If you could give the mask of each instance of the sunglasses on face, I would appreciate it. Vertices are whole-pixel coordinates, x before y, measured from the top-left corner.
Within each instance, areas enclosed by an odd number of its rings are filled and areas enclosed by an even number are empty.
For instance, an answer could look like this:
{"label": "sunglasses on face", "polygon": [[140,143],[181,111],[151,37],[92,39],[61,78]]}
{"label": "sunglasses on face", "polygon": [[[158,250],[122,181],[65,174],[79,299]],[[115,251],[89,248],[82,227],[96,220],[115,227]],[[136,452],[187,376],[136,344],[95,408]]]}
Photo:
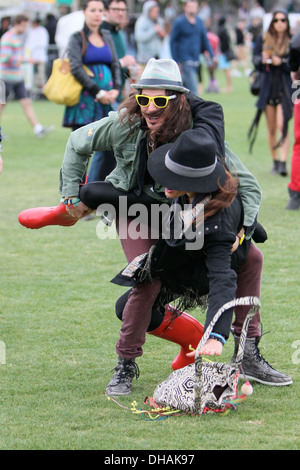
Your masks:
{"label": "sunglasses on face", "polygon": [[108,9],[114,12],[123,13],[127,12],[127,8],[115,8],[109,7]]}
{"label": "sunglasses on face", "polygon": [[280,22],[285,23],[288,21],[284,18],[280,19],[273,19],[273,23],[277,23]]}
{"label": "sunglasses on face", "polygon": [[138,105],[142,107],[149,107],[151,100],[157,108],[165,108],[167,105],[170,99],[175,99],[177,95],[165,96],[156,96],[152,97],[145,95],[135,95]]}

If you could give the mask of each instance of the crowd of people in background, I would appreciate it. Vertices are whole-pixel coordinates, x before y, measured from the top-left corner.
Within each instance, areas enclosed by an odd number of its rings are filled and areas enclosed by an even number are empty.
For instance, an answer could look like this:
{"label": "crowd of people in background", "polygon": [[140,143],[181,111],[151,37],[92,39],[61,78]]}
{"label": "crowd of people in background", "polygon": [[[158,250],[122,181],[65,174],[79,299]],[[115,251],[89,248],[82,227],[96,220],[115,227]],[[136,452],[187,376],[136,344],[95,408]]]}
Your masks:
{"label": "crowd of people in background", "polygon": [[[264,52],[264,35],[270,33],[265,24],[266,13],[260,1],[241,1],[239,7],[225,15],[222,7],[212,9],[212,2],[193,0],[187,0],[174,6],[173,2],[163,3],[158,0],[147,0],[139,6],[140,12],[129,12],[126,0],[110,0],[103,3],[102,29],[108,30],[112,37],[120,64],[121,80],[121,89],[116,99],[105,102],[101,99],[107,113],[109,109],[116,109],[129,94],[131,83],[138,79],[150,58],[174,59],[180,67],[184,85],[195,94],[201,96],[204,91],[208,93],[230,93],[234,92],[233,77],[249,76],[254,67],[262,69],[265,64],[259,60]],[[19,100],[37,135],[44,136],[51,130],[43,127],[35,116],[30,99],[44,99],[43,88],[51,73],[53,60],[68,52],[69,39],[78,31],[83,29],[86,20],[83,5],[81,10],[71,12],[68,7],[62,6],[58,14],[49,13],[42,17],[38,15],[27,19],[22,38],[23,56],[20,65],[24,78],[22,89],[7,85],[7,100],[14,98]],[[252,128],[255,134],[261,113],[265,112],[267,120],[268,142],[273,163],[272,173],[287,176],[288,172],[287,165],[289,153],[289,142],[287,124],[293,113],[293,102],[287,98],[284,103],[277,101],[264,103],[262,92],[256,105],[258,109]],[[1,51],[0,62],[5,63],[3,42],[15,27],[14,19],[4,16],[1,20],[0,29]],[[296,31],[288,22],[287,16],[284,57],[278,59],[285,62],[288,56],[289,41]],[[274,74],[277,83],[281,83],[281,76],[287,81],[287,87],[291,87],[290,70],[285,66],[283,76],[280,71],[284,66],[280,65]],[[288,6],[288,13],[300,11],[299,2],[291,1]],[[218,82],[217,70],[224,72],[225,87],[221,88]],[[281,18],[276,26],[273,17],[271,32],[280,29]],[[283,138],[277,148],[277,134],[283,131]],[[94,157],[95,164],[98,157],[104,162],[103,154]],[[102,175],[101,179],[113,168],[108,168]]]}
{"label": "crowd of people in background", "polygon": [[[174,49],[172,36],[174,25],[190,3],[195,3],[192,21],[196,20],[201,22],[203,29],[203,48],[194,63],[197,70],[197,90],[200,94],[203,90],[202,82],[212,80],[212,69],[220,68],[225,71],[227,85],[224,91],[232,91],[232,85],[231,76],[238,76],[249,73],[251,66],[251,49],[258,35],[262,29],[262,23],[265,12],[257,1],[253,8],[249,8],[248,1],[243,1],[234,16],[230,15],[230,28],[221,10],[213,12],[209,2],[203,1],[185,2],[176,9],[171,2],[164,6],[157,0],[147,0],[143,4],[139,13],[132,13],[127,10],[123,18],[123,23],[118,26],[124,38],[128,54],[133,55],[143,67],[151,57],[160,58],[174,58]],[[43,99],[42,88],[50,74],[53,60],[62,54],[66,49],[69,37],[83,27],[84,17],[82,10],[71,13],[68,7],[62,6],[58,14],[48,13],[42,18],[39,14],[32,18],[26,32],[24,46],[24,52],[25,84],[34,99]],[[12,27],[12,18],[5,16],[1,18],[0,37]],[[212,87],[207,86],[207,91],[220,92],[218,86]],[[202,73],[202,69],[207,69],[207,77]],[[211,57],[217,58],[212,62]],[[210,41],[208,46],[206,40]]]}

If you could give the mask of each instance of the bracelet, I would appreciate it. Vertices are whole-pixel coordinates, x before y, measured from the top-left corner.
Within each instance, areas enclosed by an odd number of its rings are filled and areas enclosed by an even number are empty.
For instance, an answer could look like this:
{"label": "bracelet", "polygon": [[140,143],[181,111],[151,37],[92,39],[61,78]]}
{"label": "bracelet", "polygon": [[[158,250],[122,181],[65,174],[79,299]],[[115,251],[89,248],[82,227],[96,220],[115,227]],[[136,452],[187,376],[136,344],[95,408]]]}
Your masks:
{"label": "bracelet", "polygon": [[80,202],[80,199],[77,197],[62,197],[60,201],[61,203],[62,201],[63,205],[66,205],[70,207],[74,208],[78,206]]}
{"label": "bracelet", "polygon": [[237,236],[239,239],[239,244],[240,246],[243,242],[245,238],[245,232],[242,228],[239,233],[238,232]]}
{"label": "bracelet", "polygon": [[210,334],[209,338],[212,339],[216,340],[222,343],[223,347],[224,346],[226,342],[225,338],[221,334],[215,333],[214,332]]}

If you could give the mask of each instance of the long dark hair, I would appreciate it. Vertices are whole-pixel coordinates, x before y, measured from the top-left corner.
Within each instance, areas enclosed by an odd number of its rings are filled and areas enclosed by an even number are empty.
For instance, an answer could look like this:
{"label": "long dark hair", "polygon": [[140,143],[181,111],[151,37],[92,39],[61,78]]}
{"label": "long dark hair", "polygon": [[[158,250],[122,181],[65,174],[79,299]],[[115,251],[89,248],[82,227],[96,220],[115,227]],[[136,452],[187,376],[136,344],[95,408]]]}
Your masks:
{"label": "long dark hair", "polygon": [[226,170],[226,179],[224,185],[216,192],[212,195],[212,199],[208,202],[204,209],[204,220],[205,220],[221,210],[231,205],[237,194],[238,188],[238,181],[237,177],[232,175]]}
{"label": "long dark hair", "polygon": [[[191,127],[192,119],[191,108],[185,97],[182,93],[166,90],[166,94],[169,95],[176,94],[177,96],[174,100],[170,100],[166,108],[161,111],[167,114],[164,127],[152,134],[149,130],[149,136],[154,144],[153,150],[159,144],[170,143],[174,142],[181,133]],[[129,97],[119,108],[121,122],[126,120],[129,125],[130,126],[136,123],[136,119],[139,118],[143,121],[141,114],[140,108],[136,101],[134,92]],[[141,90],[135,93],[140,95]]]}
{"label": "long dark hair", "polygon": [[[278,9],[273,12],[271,22],[267,31],[264,38],[264,48],[271,48],[277,56],[281,57],[287,55],[289,51],[289,46],[291,37],[290,24],[288,14],[285,10]],[[279,43],[278,39],[278,35],[274,26],[274,19],[279,12],[284,15],[286,19],[287,23],[287,28],[284,35],[283,41]]]}

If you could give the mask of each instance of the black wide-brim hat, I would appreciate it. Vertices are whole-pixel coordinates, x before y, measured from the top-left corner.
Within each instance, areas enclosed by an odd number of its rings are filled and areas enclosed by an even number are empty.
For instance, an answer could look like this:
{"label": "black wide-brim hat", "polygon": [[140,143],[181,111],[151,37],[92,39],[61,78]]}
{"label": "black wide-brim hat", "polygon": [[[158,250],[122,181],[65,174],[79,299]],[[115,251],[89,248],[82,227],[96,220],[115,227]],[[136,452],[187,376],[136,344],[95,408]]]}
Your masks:
{"label": "black wide-brim hat", "polygon": [[208,193],[214,192],[224,185],[226,178],[226,174],[224,165],[218,161],[216,153],[216,146],[212,139],[203,131],[199,130],[188,130],[181,134],[177,139],[175,143],[162,145],[151,153],[148,160],[148,170],[153,179],[162,186],[172,190],[191,192]]}

